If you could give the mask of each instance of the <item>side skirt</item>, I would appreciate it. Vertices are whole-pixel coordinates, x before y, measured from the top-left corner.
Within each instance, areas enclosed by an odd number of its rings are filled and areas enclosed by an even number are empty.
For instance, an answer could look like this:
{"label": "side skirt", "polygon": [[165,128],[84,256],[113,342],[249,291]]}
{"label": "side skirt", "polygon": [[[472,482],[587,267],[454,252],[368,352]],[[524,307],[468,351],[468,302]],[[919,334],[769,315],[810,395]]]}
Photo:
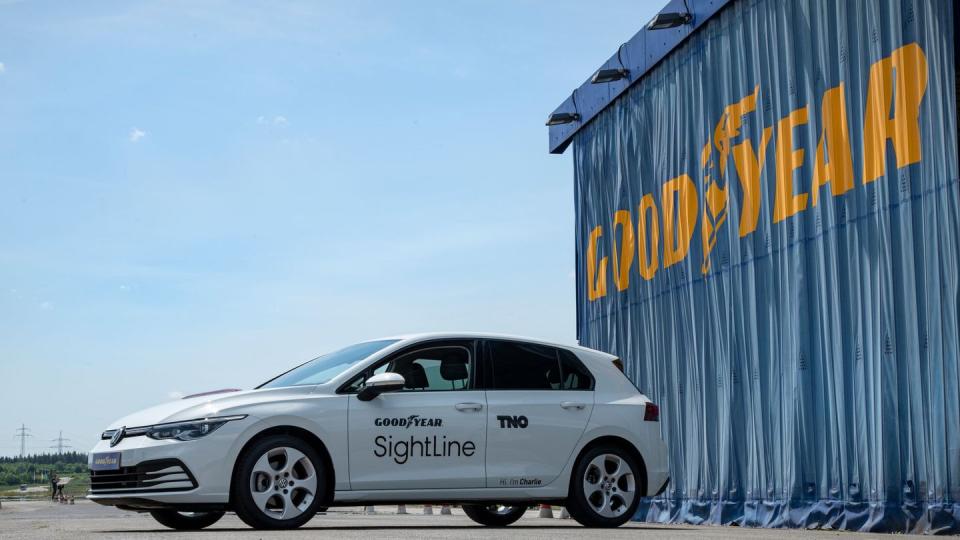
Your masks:
{"label": "side skirt", "polygon": [[358,504],[421,503],[469,503],[490,501],[491,502],[534,502],[553,503],[565,500],[567,495],[566,490],[555,487],[536,489],[508,488],[504,489],[484,488],[458,489],[377,490],[357,491],[336,491],[331,506],[346,506]]}

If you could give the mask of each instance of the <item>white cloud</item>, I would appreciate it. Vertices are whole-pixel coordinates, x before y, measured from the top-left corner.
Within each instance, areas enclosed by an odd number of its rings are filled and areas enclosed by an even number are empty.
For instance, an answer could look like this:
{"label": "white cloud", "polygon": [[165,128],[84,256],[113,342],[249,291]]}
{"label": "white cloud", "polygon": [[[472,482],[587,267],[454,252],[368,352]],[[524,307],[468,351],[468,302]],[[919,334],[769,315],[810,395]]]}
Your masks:
{"label": "white cloud", "polygon": [[0,62],[0,74],[1,74],[5,73],[6,69],[4,63]]}
{"label": "white cloud", "polygon": [[257,118],[257,123],[261,125],[285,126],[289,125],[289,120],[285,117],[281,115],[276,115],[272,117],[264,116],[262,115]]}
{"label": "white cloud", "polygon": [[131,129],[129,135],[129,139],[131,143],[136,143],[147,135],[147,132],[135,127]]}
{"label": "white cloud", "polygon": [[49,301],[44,301],[40,303],[40,308],[44,310],[48,310],[53,309],[53,303]]}

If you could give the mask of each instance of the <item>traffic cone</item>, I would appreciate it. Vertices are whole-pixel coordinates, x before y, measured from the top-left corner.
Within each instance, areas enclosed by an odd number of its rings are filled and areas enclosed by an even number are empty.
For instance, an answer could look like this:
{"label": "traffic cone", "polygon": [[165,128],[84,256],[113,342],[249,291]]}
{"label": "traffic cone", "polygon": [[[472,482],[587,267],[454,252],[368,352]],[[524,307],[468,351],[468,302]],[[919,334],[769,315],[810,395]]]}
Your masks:
{"label": "traffic cone", "polygon": [[560,519],[570,519],[570,516],[565,506],[561,510]]}
{"label": "traffic cone", "polygon": [[397,514],[400,515],[404,515],[408,514],[407,510],[406,509],[405,504],[399,504],[397,510]]}
{"label": "traffic cone", "polygon": [[554,518],[551,506],[546,504],[541,504],[538,518]]}
{"label": "traffic cone", "polygon": [[445,504],[441,506],[440,514],[443,515],[452,515],[452,514],[450,506]]}
{"label": "traffic cone", "polygon": [[433,509],[431,504],[425,504],[423,510],[423,514],[426,515],[433,515]]}
{"label": "traffic cone", "polygon": [[371,514],[369,515],[375,514],[375,507],[373,506],[365,506],[364,509],[364,513],[367,514]]}

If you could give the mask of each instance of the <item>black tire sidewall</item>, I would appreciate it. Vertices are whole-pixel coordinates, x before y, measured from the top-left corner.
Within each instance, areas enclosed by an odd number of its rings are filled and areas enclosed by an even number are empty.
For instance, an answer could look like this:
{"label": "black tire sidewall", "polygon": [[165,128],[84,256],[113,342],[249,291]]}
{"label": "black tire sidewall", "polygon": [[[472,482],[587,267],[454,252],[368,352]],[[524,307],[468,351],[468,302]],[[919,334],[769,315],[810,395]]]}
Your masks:
{"label": "black tire sidewall", "polygon": [[[314,517],[317,510],[327,498],[327,494],[321,492],[326,488],[326,470],[318,452],[309,444],[300,438],[290,435],[271,435],[259,441],[244,451],[238,459],[238,464],[232,483],[232,501],[234,509],[240,519],[255,529],[292,529],[300,527]],[[317,476],[317,491],[309,508],[299,516],[285,520],[274,519],[264,514],[255,504],[250,493],[250,475],[257,460],[266,452],[277,447],[290,447],[303,452],[312,463]]]}
{"label": "black tire sidewall", "polygon": [[155,510],[150,512],[151,516],[161,524],[169,528],[177,530],[199,530],[214,524],[223,517],[224,512],[217,511],[200,513],[194,516],[187,516],[182,514],[175,510]]}
{"label": "black tire sidewall", "polygon": [[484,526],[497,527],[505,527],[515,522],[521,518],[526,511],[526,505],[506,505],[516,507],[506,514],[500,514],[492,512],[487,508],[492,505],[476,504],[466,504],[461,506],[467,516],[474,521]]}
{"label": "black tire sidewall", "polygon": [[[621,447],[616,445],[601,444],[587,451],[579,459],[571,477],[570,490],[567,507],[569,514],[579,523],[588,527],[617,527],[622,525],[633,518],[645,493],[640,493],[644,489],[644,472],[635,458]],[[607,518],[596,513],[587,500],[582,487],[583,479],[589,464],[593,459],[602,454],[614,454],[624,460],[632,469],[636,483],[636,494],[628,510],[621,516],[614,518]]]}

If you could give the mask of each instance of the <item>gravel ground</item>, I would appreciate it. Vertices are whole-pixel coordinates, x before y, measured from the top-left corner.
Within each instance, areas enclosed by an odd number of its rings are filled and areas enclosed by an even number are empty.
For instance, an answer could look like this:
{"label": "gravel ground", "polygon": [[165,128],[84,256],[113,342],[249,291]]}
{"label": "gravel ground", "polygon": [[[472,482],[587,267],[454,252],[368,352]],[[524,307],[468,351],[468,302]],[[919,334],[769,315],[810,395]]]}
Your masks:
{"label": "gravel ground", "polygon": [[395,515],[396,507],[377,507],[376,515],[364,515],[361,508],[334,508],[324,515],[319,515],[304,527],[294,531],[255,531],[248,528],[235,516],[229,514],[211,528],[200,532],[180,533],[163,528],[148,515],[116,510],[82,500],[71,506],[42,501],[22,502],[3,502],[0,511],[0,539],[46,539],[61,538],[76,540],[109,538],[138,539],[160,538],[167,540],[194,538],[214,539],[243,538],[302,538],[335,537],[339,540],[351,538],[491,538],[536,539],[644,538],[737,539],[745,538],[787,540],[794,538],[811,539],[841,538],[853,540],[863,538],[891,538],[885,535],[872,535],[826,531],[750,529],[731,527],[700,527],[631,523],[614,530],[584,529],[571,520],[539,518],[534,510],[508,529],[490,529],[477,526],[456,507],[452,516],[423,516],[421,506],[408,506],[409,515]]}

